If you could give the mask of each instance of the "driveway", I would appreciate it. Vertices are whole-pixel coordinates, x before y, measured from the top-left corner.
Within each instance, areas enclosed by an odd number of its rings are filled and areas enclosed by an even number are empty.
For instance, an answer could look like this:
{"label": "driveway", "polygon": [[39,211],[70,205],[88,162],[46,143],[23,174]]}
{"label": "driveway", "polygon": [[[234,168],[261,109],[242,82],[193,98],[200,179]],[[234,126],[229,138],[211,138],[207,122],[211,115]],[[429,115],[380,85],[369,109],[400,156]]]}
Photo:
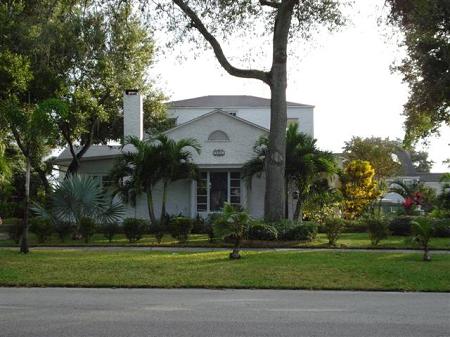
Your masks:
{"label": "driveway", "polygon": [[213,336],[280,336],[313,337],[317,336],[368,337],[410,337],[439,337],[450,336],[450,293],[401,293],[265,290],[212,290],[190,289],[93,289],[61,288],[0,288],[0,336],[5,337],[87,337],[94,336],[103,337],[190,336],[194,337]]}

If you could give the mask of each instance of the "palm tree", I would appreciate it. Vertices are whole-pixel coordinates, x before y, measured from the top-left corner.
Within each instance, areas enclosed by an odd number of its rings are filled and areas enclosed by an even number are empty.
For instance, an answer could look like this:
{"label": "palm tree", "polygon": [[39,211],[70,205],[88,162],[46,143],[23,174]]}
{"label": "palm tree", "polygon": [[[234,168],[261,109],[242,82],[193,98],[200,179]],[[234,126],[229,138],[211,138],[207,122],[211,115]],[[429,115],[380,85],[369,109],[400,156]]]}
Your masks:
{"label": "palm tree", "polygon": [[154,139],[158,142],[160,176],[163,184],[163,192],[160,224],[165,224],[166,214],[167,190],[170,183],[182,179],[193,178],[197,176],[198,170],[197,166],[192,161],[192,154],[189,150],[189,148],[200,154],[200,145],[196,139],[191,138],[176,140],[171,139],[162,133]]}
{"label": "palm tree", "polygon": [[110,195],[103,190],[98,179],[87,176],[70,175],[57,185],[50,199],[48,210],[47,208],[36,204],[32,210],[41,217],[51,220],[55,224],[64,222],[74,224],[78,232],[82,219],[91,219],[98,223],[106,224],[115,222],[120,220],[123,215],[123,206],[121,202],[113,201],[112,195]]}
{"label": "palm tree", "polygon": [[216,236],[223,238],[229,236],[233,237],[235,244],[232,253],[229,254],[230,259],[240,259],[240,251],[241,243],[248,228],[251,222],[251,219],[249,215],[246,211],[242,211],[237,209],[230,204],[225,202],[224,206],[223,211],[219,217],[214,221],[214,227],[213,231]]}
{"label": "palm tree", "polygon": [[420,247],[424,250],[423,261],[431,261],[431,257],[429,253],[429,243],[432,237],[433,233],[433,226],[431,220],[428,218],[420,218],[411,222],[412,228],[411,226],[412,232],[412,240],[418,243]]}
{"label": "palm tree", "polygon": [[129,151],[124,151],[122,156],[115,164],[110,173],[111,179],[115,188],[114,194],[118,194],[124,202],[129,202],[134,206],[136,201],[136,196],[143,192],[146,193],[148,211],[151,222],[156,224],[156,219],[154,210],[153,195],[153,188],[160,179],[160,175],[159,150],[153,139],[141,140],[137,137],[128,137],[124,146],[131,145],[134,149]]}
{"label": "palm tree", "polygon": [[[298,199],[295,210],[294,219],[299,219],[301,222],[304,204],[308,197],[315,182],[319,179],[323,179],[332,174],[337,172],[337,168],[332,153],[318,150],[315,139],[308,135],[298,131],[298,124],[289,124],[286,137],[286,152],[285,187],[286,195],[285,214],[288,215],[288,200],[289,186],[294,184],[298,191]],[[254,147],[255,157],[246,163],[243,168],[243,176],[249,178],[263,172],[264,168],[268,142],[267,138],[263,137],[258,140]]]}

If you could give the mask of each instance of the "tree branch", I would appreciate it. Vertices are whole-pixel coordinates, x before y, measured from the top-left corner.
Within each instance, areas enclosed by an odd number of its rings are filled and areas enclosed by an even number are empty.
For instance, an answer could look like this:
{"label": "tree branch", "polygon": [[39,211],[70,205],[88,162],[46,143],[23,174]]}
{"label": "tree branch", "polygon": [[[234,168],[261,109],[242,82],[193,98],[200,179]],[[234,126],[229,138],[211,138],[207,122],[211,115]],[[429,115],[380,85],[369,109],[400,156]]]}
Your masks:
{"label": "tree branch", "polygon": [[213,49],[217,59],[221,65],[230,75],[243,78],[251,78],[260,80],[270,85],[270,73],[258,70],[252,69],[242,69],[232,66],[226,57],[219,42],[217,40],[207,29],[203,23],[194,11],[182,0],[172,0],[191,21],[193,27],[197,29],[202,35],[206,39]]}
{"label": "tree branch", "polygon": [[281,4],[278,2],[271,1],[267,0],[259,0],[260,4],[263,6],[267,6],[277,9],[279,8]]}

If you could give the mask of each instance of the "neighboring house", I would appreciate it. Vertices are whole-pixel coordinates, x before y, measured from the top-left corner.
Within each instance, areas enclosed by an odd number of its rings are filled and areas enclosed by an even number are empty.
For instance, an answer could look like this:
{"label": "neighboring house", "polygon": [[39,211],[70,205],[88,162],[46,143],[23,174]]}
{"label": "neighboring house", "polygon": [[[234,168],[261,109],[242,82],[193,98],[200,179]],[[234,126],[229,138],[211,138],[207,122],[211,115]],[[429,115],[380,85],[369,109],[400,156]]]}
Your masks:
{"label": "neighboring house", "polygon": [[[259,137],[268,135],[270,126],[270,99],[251,96],[204,96],[195,98],[171,102],[167,103],[168,117],[177,119],[176,126],[165,132],[170,138],[177,139],[195,137],[202,146],[200,155],[194,153],[192,157],[201,170],[201,181],[187,180],[176,181],[169,186],[167,212],[171,214],[181,214],[192,217],[199,215],[204,216],[211,212],[219,211],[225,202],[243,206],[255,217],[263,217],[264,210],[265,177],[254,177],[250,183],[241,177],[241,167],[254,156],[253,147]],[[98,177],[105,179],[113,165],[115,159],[121,155],[121,148],[117,146],[100,146],[92,146],[82,158],[79,173]],[[124,95],[124,136],[144,137],[143,122],[142,97],[137,91],[127,91]],[[314,131],[313,106],[299,103],[287,102],[288,110],[288,123],[298,122],[300,131],[313,136]],[[146,199],[143,195],[138,198],[136,207],[127,206],[126,217],[148,218]],[[68,166],[71,158],[68,148],[61,153],[57,160],[62,170]],[[154,195],[156,215],[160,214],[162,186],[156,186]],[[289,203],[292,209],[293,200]]]}

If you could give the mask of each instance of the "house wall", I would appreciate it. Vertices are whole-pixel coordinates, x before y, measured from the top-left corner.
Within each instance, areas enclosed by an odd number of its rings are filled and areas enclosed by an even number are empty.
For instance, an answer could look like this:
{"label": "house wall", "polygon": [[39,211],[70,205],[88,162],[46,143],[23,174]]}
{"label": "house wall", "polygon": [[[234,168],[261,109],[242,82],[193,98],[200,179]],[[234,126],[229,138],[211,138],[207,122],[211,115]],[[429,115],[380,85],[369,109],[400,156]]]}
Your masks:
{"label": "house wall", "polygon": [[[245,108],[223,108],[224,111],[235,112],[237,117],[239,117],[249,121],[265,128],[270,129],[270,108]],[[299,130],[314,137],[314,124],[313,107],[288,107],[287,114],[288,118],[297,118],[299,122]],[[172,118],[177,118],[177,124],[179,125],[210,112],[217,108],[172,108],[168,110],[168,116]]]}

